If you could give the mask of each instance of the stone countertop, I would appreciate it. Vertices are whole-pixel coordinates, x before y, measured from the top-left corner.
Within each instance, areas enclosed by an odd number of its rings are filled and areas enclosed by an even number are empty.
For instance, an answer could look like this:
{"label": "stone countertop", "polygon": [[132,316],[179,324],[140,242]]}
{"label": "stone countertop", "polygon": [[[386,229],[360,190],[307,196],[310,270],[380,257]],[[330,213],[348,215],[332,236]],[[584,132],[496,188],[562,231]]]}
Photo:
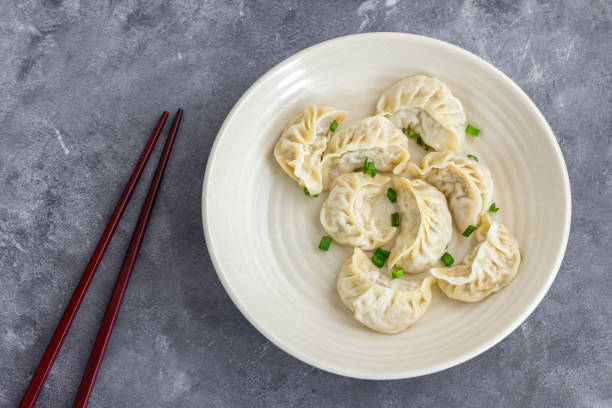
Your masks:
{"label": "stone countertop", "polygon": [[[124,1],[33,0],[0,4],[0,406],[16,407],[76,284],[152,126],[162,109],[185,108],[185,117],[128,291],[90,402],[90,407],[325,407],[483,406],[612,407],[612,272],[610,257],[612,237],[612,2],[606,1],[399,1],[395,0],[282,2],[228,1]],[[329,374],[298,361],[271,344],[246,321],[223,290],[207,254],[201,226],[201,184],[208,155],[220,125],[241,94],[268,69],[303,48],[337,36],[366,31],[414,32],[454,43],[494,64],[522,87],[546,116],[561,146],[570,175],[573,201],[572,228],[565,260],[549,293],[533,314],[501,343],[470,361],[437,374],[401,381],[362,381]],[[68,407],[74,397],[145,192],[147,182],[141,184],[103,261],[40,398],[38,407]]]}

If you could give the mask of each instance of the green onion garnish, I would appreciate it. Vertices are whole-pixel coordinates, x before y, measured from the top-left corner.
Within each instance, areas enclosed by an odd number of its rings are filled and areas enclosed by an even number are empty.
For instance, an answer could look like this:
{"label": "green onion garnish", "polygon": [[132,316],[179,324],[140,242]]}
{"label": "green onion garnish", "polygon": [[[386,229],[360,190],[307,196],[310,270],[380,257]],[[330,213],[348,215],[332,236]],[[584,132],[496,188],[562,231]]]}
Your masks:
{"label": "green onion garnish", "polygon": [[395,279],[400,277],[404,275],[404,272],[403,267],[392,272],[392,276],[394,280]]}
{"label": "green onion garnish", "polygon": [[375,163],[373,162],[368,162],[367,165],[367,170],[370,174],[373,179],[376,175]]}
{"label": "green onion garnish", "polygon": [[454,263],[454,259],[450,253],[446,252],[442,255],[441,259],[445,265],[445,266],[449,267],[450,266]]}
{"label": "green onion garnish", "polygon": [[524,258],[523,254],[520,254],[520,258],[521,262],[522,262]]}
{"label": "green onion garnish", "polygon": [[376,266],[379,268],[381,268],[384,264],[386,260],[386,258],[382,255],[378,253],[376,253],[372,256],[372,260],[375,266]]}
{"label": "green onion garnish", "polygon": [[478,162],[480,160],[474,155],[468,154],[467,157],[473,160]]}
{"label": "green onion garnish", "polygon": [[399,213],[397,212],[391,214],[391,225],[398,228],[400,220],[399,217]]}
{"label": "green onion garnish", "polygon": [[393,203],[396,202],[397,198],[397,191],[392,188],[388,188],[387,191],[387,196],[389,200]]}
{"label": "green onion garnish", "polygon": [[408,136],[412,138],[415,138],[419,135],[411,129],[408,129],[407,134]]}
{"label": "green onion garnish", "polygon": [[463,236],[468,237],[470,236],[472,232],[476,229],[476,226],[472,225],[471,225],[466,228],[466,229],[462,234]]}
{"label": "green onion garnish", "polygon": [[339,124],[337,121],[338,120],[333,120],[333,121],[330,126],[330,129],[332,132],[336,130]]}
{"label": "green onion garnish", "polygon": [[423,140],[421,136],[417,136],[417,144],[422,145],[423,145]]}
{"label": "green onion garnish", "polygon": [[406,135],[408,134],[406,128],[402,128],[402,132]]}
{"label": "green onion garnish", "polygon": [[494,201],[490,206],[489,209],[490,212],[495,212],[499,211],[500,208],[495,206],[497,205],[495,203]]}
{"label": "green onion garnish", "polygon": [[478,137],[481,130],[475,127],[470,124],[468,124],[465,132],[473,136]]}
{"label": "green onion garnish", "polygon": [[332,240],[332,238],[328,236],[323,236],[319,244],[319,249],[326,251],[328,250],[331,244]]}
{"label": "green onion garnish", "polygon": [[368,158],[366,155],[364,162],[364,169],[363,171],[365,175],[368,171]]}

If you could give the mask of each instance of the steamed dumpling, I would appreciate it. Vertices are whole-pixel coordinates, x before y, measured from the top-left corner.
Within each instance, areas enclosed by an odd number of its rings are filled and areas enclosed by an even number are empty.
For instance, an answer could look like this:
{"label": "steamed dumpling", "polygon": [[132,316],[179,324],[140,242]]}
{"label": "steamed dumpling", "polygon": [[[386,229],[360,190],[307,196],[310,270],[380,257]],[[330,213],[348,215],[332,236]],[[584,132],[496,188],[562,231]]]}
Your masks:
{"label": "steamed dumpling", "polygon": [[400,128],[409,128],[420,134],[426,144],[438,151],[447,150],[461,152],[465,137],[466,117],[461,103],[444,83],[437,79],[426,75],[416,75],[399,80],[385,90],[378,101],[376,113],[381,114],[390,119],[392,123]]}
{"label": "steamed dumpling", "polygon": [[397,194],[397,202],[399,206],[401,215],[400,230],[391,251],[388,261],[389,268],[402,267],[407,273],[420,273],[433,265],[444,253],[446,247],[452,238],[452,219],[444,195],[439,191],[424,181],[419,179],[412,180],[396,177],[393,181]]}
{"label": "steamed dumpling", "polygon": [[291,120],[283,130],[274,150],[274,155],[277,161],[287,174],[298,182],[300,186],[305,186],[311,195],[319,194],[323,189],[321,166],[322,156],[327,147],[330,132],[330,126],[335,119],[340,124],[345,118],[348,112],[331,107],[312,105]]}
{"label": "steamed dumpling", "polygon": [[343,130],[333,134],[329,141],[327,149],[323,157],[323,181],[325,188],[329,188],[334,179],[341,174],[352,172],[363,167],[366,156],[369,162],[374,162],[377,171],[391,171],[395,174],[401,174],[406,168],[410,155],[407,138],[402,132],[382,116],[372,116],[354,123]]}
{"label": "steamed dumpling", "polygon": [[329,196],[321,208],[320,219],[325,231],[337,242],[344,245],[358,247],[365,250],[373,249],[384,244],[392,238],[396,228],[381,221],[373,212],[373,206],[379,195],[383,192],[385,184],[389,182],[389,177],[378,175],[373,178],[369,175],[359,172],[340,175],[334,180]]}
{"label": "steamed dumpling", "polygon": [[438,278],[438,284],[441,290],[450,298],[468,302],[474,302],[479,301],[491,294],[500,290],[513,280],[517,273],[520,262],[520,255],[518,242],[503,225],[497,222],[490,224],[487,216],[483,224],[478,230],[477,236],[481,241],[476,247],[471,255],[466,256],[459,265],[447,268],[432,268],[431,273]]}
{"label": "steamed dumpling", "polygon": [[444,193],[446,197],[458,228],[462,232],[471,225],[477,226],[479,222],[479,217],[487,211],[491,201],[493,190],[493,182],[489,170],[474,161],[448,151],[446,152],[433,152],[426,155],[422,160],[419,167],[411,163],[409,170],[414,176],[418,176]]}
{"label": "steamed dumpling", "polygon": [[422,280],[391,279],[389,276],[381,274],[379,270],[372,262],[359,248],[355,248],[353,255],[343,266],[337,280],[337,290],[342,301],[351,311],[355,319],[371,329],[383,333],[391,334],[403,331],[413,324],[424,315],[431,301],[431,286],[436,280],[430,276]]}

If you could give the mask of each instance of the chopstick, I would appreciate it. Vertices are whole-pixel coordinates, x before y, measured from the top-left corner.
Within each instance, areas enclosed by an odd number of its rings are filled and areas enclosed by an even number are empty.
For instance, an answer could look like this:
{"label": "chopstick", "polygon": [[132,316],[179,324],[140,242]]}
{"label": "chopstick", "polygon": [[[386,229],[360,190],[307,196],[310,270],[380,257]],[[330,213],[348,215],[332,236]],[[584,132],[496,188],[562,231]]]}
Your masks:
{"label": "chopstick", "polygon": [[144,235],[155,201],[156,196],[164,173],[181,120],[183,111],[179,109],[176,114],[169,134],[144,203],[127,252],[125,258],[110,299],[88,362],[72,407],[85,407],[89,399],[118,314]]}
{"label": "chopstick", "polygon": [[53,364],[58,354],[101,260],[107,248],[125,209],[132,195],[162,130],[169,113],[165,110],[160,117],[128,181],[105,229],[101,236],[85,270],[48,345],[20,404],[20,408],[33,407],[41,391]]}

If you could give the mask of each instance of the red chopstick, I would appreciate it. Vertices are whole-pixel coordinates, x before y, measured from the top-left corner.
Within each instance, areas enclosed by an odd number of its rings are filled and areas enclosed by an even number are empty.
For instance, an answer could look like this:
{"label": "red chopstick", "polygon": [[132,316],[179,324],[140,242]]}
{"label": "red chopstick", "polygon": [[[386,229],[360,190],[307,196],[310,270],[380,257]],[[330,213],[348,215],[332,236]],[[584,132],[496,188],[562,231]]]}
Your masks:
{"label": "red chopstick", "polygon": [[39,364],[20,404],[20,408],[33,407],[42,389],[46,379],[63,343],[95,273],[115,231],[126,206],[132,195],[162,130],[169,113],[165,110],[160,117],[155,128],[146,145],[128,181],[109,221],[72,296],[64,313]]}
{"label": "red chopstick", "polygon": [[86,407],[90,396],[118,314],[144,235],[155,201],[156,196],[163,176],[180,123],[183,111],[179,109],[176,114],[168,137],[151,183],[136,226],[134,230],[130,244],[110,299],[81,382],[72,407]]}

